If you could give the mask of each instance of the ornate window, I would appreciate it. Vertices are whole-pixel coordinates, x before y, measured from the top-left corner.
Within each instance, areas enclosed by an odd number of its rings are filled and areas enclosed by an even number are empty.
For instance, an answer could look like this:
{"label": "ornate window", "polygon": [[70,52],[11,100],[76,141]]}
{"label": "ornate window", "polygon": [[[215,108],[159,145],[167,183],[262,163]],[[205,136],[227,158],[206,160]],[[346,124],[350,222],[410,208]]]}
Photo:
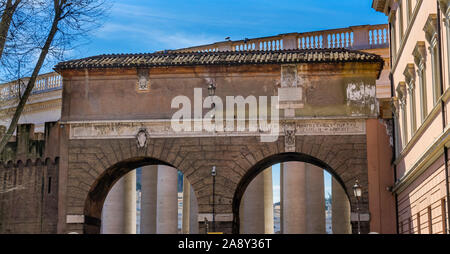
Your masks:
{"label": "ornate window", "polygon": [[411,130],[411,136],[413,136],[417,129],[416,119],[416,115],[415,84],[415,71],[414,64],[407,64],[407,65],[404,71],[405,82],[406,82],[409,100],[409,115]]}
{"label": "ornate window", "polygon": [[425,42],[421,41],[417,42],[417,43],[413,52],[414,58],[415,63],[417,67],[417,74],[419,82],[419,96],[421,123],[424,121],[428,113],[427,100],[426,77],[425,66],[426,68],[425,62],[426,64],[426,55]]}
{"label": "ornate window", "polygon": [[407,94],[406,93],[406,86],[405,82],[400,82],[397,87],[397,93],[399,101],[400,117],[401,126],[400,130],[402,134],[402,148],[404,148],[408,142],[408,133],[406,105],[407,104],[406,99]]}
{"label": "ornate window", "polygon": [[444,22],[446,29],[447,52],[447,63],[448,79],[449,77],[448,83],[449,81],[448,87],[450,84],[450,66],[449,68],[450,62],[450,0],[440,0],[440,8],[444,15]]}
{"label": "ornate window", "polygon": [[391,42],[392,48],[393,60],[397,59],[396,58],[397,52],[397,37],[396,22],[396,18],[395,11],[393,11],[392,10],[391,15],[389,18],[389,23],[391,24],[390,29],[391,27]]}
{"label": "ornate window", "polygon": [[440,87],[440,78],[439,57],[439,50],[437,46],[438,41],[437,26],[437,14],[430,14],[428,18],[425,26],[423,30],[425,31],[426,38],[429,44],[429,51],[431,56],[432,68],[432,77],[433,105],[436,105],[441,94]]}
{"label": "ornate window", "polygon": [[411,0],[406,0],[407,14],[407,18],[408,24],[410,23],[412,16],[412,7]]}
{"label": "ornate window", "polygon": [[404,32],[403,13],[403,5],[401,0],[398,3],[399,20],[399,40],[401,44],[402,38],[403,40]]}

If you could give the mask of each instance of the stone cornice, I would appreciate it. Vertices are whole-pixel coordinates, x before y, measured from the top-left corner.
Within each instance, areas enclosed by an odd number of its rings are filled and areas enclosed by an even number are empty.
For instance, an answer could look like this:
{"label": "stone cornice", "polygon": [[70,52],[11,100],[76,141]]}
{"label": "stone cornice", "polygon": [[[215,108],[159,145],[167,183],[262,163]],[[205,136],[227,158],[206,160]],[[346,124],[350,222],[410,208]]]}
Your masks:
{"label": "stone cornice", "polygon": [[[38,103],[60,99],[62,98],[62,89],[57,89],[59,90],[55,90],[48,92],[36,94],[32,94],[28,99],[26,105],[30,105]],[[13,101],[13,99],[8,100],[4,102],[4,105],[0,106],[0,110],[6,109],[9,108],[14,108],[16,107],[18,103],[18,99],[16,97]]]}
{"label": "stone cornice", "polygon": [[415,69],[414,64],[407,64],[403,73],[404,77],[405,75],[405,80],[409,87],[414,85],[415,77]]}
{"label": "stone cornice", "polygon": [[401,106],[404,106],[406,103],[406,83],[404,82],[399,82],[396,89],[398,96],[399,101]]}
{"label": "stone cornice", "polygon": [[427,40],[431,45],[435,44],[435,41],[437,37],[437,14],[430,14],[428,17],[428,18],[423,29],[424,33],[425,31],[425,36]]}
{"label": "stone cornice", "polygon": [[[22,113],[29,113],[52,109],[61,109],[62,104],[62,100],[60,99],[53,99],[55,100],[51,100],[43,102],[31,104],[26,104],[24,109]],[[1,113],[8,114],[8,112],[13,112],[15,109],[15,107],[10,107],[1,109],[0,110]]]}
{"label": "stone cornice", "polygon": [[379,12],[382,12],[386,14],[387,16],[387,11],[388,7],[390,4],[391,0],[373,0],[372,4],[372,8]]}
{"label": "stone cornice", "polygon": [[448,16],[450,12],[450,0],[439,0],[440,7],[442,12],[443,12],[444,15]]}
{"label": "stone cornice", "polygon": [[[417,41],[416,45],[413,51],[414,60],[417,66],[419,67],[422,65],[425,65],[426,53],[425,41]],[[426,66],[422,66],[424,67]]]}

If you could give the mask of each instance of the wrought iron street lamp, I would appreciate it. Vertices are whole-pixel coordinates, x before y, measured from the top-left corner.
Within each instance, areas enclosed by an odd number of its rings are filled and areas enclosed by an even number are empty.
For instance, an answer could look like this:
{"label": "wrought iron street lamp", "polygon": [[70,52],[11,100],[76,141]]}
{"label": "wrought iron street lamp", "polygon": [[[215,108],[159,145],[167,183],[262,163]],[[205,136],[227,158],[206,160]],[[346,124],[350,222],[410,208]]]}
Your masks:
{"label": "wrought iron street lamp", "polygon": [[353,188],[354,195],[356,198],[357,202],[357,206],[358,222],[358,234],[361,234],[360,225],[360,210],[359,205],[360,199],[362,196],[362,189],[360,185],[358,180],[356,180],[354,185]]}
{"label": "wrought iron street lamp", "polygon": [[208,87],[208,92],[209,96],[214,96],[215,94],[216,87],[212,82]]}
{"label": "wrought iron street lamp", "polygon": [[[216,87],[212,82],[208,87],[208,95],[211,97],[215,96]],[[213,101],[212,106],[212,108],[215,108],[215,104]]]}
{"label": "wrought iron street lamp", "polygon": [[212,213],[213,219],[212,217],[212,222],[213,232],[216,232],[215,227],[215,182],[216,170],[216,166],[213,166],[211,172],[211,174],[213,178],[213,194]]}

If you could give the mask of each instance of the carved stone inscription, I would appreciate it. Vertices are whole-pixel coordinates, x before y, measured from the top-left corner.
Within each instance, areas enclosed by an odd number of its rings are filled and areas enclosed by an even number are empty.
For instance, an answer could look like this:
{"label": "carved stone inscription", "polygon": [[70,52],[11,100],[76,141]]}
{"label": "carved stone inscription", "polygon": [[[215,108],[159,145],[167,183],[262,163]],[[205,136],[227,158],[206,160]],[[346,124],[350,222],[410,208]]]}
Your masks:
{"label": "carved stone inscription", "polygon": [[364,121],[345,121],[325,120],[320,121],[313,121],[297,122],[297,135],[324,135],[322,134],[329,135],[335,135],[358,134],[365,134],[365,125]]}
{"label": "carved stone inscription", "polygon": [[[249,131],[248,129],[241,131],[236,130],[232,131],[219,132],[197,131],[185,131],[177,132],[172,129],[169,121],[154,121],[150,122],[101,122],[70,123],[70,139],[94,139],[117,138],[136,138],[138,143],[145,146],[145,139],[150,138],[181,137],[193,137],[200,136],[204,137],[213,136],[258,136],[262,133],[258,131]],[[330,120],[326,119],[318,120],[299,119],[295,120],[289,120],[289,124],[280,124],[278,136],[288,136],[288,144],[292,144],[293,135],[362,135],[366,133],[365,120],[353,119],[338,119]],[[145,129],[145,135],[141,132]]]}

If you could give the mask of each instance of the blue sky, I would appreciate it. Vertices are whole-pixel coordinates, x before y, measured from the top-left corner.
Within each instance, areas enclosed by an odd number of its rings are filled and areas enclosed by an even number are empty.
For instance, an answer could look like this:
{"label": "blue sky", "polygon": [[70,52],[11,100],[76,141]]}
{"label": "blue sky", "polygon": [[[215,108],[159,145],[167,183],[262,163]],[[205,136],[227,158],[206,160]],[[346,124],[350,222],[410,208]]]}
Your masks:
{"label": "blue sky", "polygon": [[345,27],[354,25],[377,24],[386,23],[387,19],[383,14],[375,12],[371,7],[371,0],[283,0],[279,1],[267,0],[169,0],[114,0],[111,8],[102,28],[92,33],[89,38],[89,43],[81,46],[67,54],[66,58],[71,59],[109,53],[137,53],[179,48],[222,41],[229,35],[232,40],[236,40],[294,32],[302,32]]}

